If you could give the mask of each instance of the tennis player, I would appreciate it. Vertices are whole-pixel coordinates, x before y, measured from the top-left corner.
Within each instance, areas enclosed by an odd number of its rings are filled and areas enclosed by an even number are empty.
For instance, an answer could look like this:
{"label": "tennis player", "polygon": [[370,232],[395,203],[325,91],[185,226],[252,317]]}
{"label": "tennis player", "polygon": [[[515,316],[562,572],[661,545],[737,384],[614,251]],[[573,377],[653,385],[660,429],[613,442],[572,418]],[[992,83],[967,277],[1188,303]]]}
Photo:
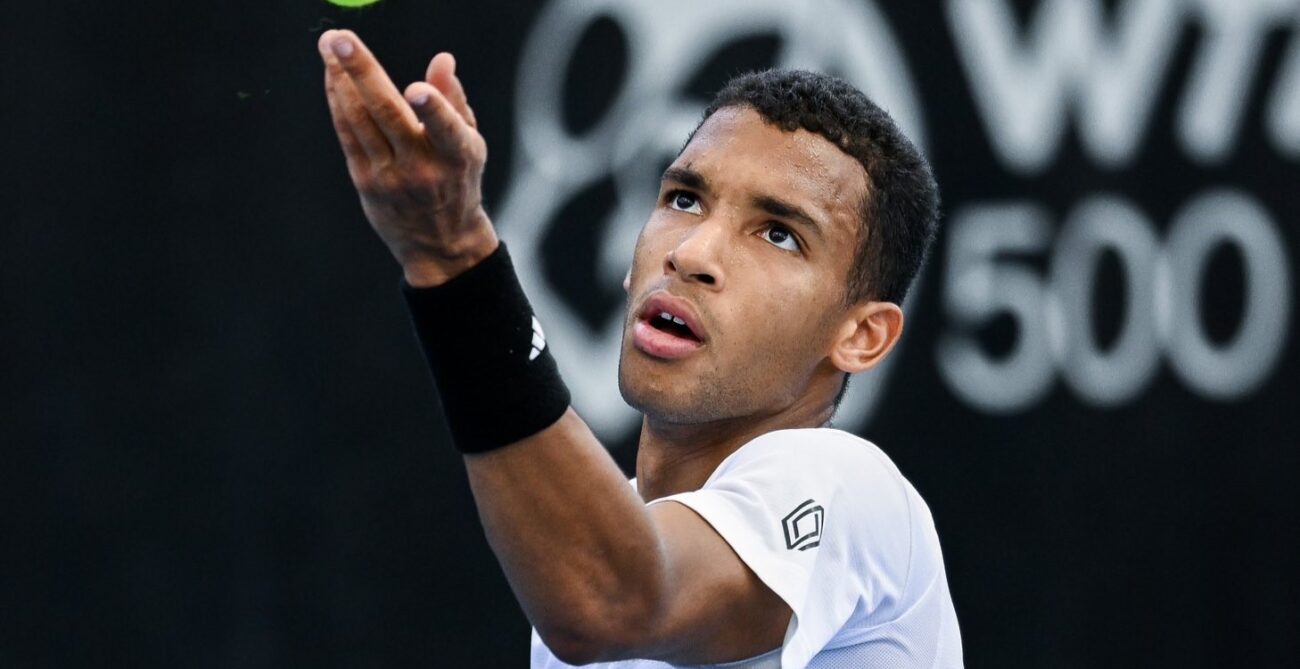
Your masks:
{"label": "tennis player", "polygon": [[644,414],[634,481],[628,481],[573,408],[539,323],[482,206],[480,184],[487,151],[449,53],[435,55],[423,80],[399,91],[355,33],[335,29],[319,37],[329,107],[364,213],[403,269],[402,288],[457,448],[461,450],[485,533],[533,629],[531,664],[537,669],[589,664],[614,669],[655,669],[701,665],[834,669],[962,666],[960,638],[935,527],[925,502],[879,447],[828,426],[851,374],[870,370],[888,356],[904,327],[900,305],[934,235],[939,197],[928,164],[890,119],[858,90],[835,78],[802,71],[775,70],[739,76],[724,87],[667,171],[636,245],[625,285],[628,303],[618,376],[625,401]]}

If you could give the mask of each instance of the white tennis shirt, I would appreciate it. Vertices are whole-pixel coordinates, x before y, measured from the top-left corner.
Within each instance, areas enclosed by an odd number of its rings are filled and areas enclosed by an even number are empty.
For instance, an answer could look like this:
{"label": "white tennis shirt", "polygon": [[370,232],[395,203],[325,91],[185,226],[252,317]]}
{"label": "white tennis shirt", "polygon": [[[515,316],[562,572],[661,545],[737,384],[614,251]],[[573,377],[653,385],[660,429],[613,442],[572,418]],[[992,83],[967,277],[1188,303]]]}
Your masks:
{"label": "white tennis shirt", "polygon": [[[723,461],[700,489],[656,499],[649,504],[681,503],[703,516],[756,575],[792,608],[793,614],[782,647],[746,660],[706,666],[733,669],[922,669],[963,667],[960,633],[946,578],[940,545],[928,506],[887,456],[873,444],[847,432],[826,428],[777,430],[750,441]],[[531,668],[564,669],[572,666],[556,659],[534,630],[532,635]],[[584,665],[601,669],[682,669],[684,667],[646,659]]]}

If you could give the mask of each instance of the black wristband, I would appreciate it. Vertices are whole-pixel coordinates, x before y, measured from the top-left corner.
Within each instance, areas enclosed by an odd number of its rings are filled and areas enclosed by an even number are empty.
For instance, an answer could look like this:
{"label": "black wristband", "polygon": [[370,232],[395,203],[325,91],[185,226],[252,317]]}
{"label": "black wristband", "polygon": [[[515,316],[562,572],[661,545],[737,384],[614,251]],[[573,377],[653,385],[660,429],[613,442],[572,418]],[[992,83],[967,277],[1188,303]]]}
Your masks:
{"label": "black wristband", "polygon": [[570,404],[570,396],[544,338],[544,334],[519,283],[504,242],[495,251],[477,265],[441,285],[428,288],[412,287],[402,278],[401,289],[435,383],[457,449],[466,453],[481,452],[505,446],[537,433],[557,421]]}

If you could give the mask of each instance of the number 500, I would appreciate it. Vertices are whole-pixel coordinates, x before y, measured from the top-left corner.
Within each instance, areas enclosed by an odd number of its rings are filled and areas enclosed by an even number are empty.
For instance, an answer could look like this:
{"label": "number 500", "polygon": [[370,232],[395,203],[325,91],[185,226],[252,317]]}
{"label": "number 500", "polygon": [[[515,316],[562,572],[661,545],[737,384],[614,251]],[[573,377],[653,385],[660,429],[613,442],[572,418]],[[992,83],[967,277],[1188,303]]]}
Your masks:
{"label": "number 500", "polygon": [[[1126,200],[1103,194],[1079,202],[1066,218],[1051,254],[1047,277],[1008,256],[1047,252],[1053,227],[1044,208],[1024,201],[966,206],[952,220],[947,253],[942,305],[955,329],[942,335],[936,348],[939,371],[953,391],[969,404],[993,414],[1023,410],[1047,395],[1058,373],[1082,400],[1098,406],[1116,406],[1135,398],[1155,376],[1162,350],[1173,372],[1191,389],[1210,400],[1232,400],[1248,394],[1267,378],[1286,342],[1290,303],[1290,275],[1283,242],[1267,211],[1245,193],[1219,189],[1199,194],[1176,214],[1162,244],[1145,216]],[[1222,244],[1234,244],[1242,259],[1245,277],[1242,316],[1232,340],[1216,346],[1201,328],[1200,289],[1211,254]],[[1126,304],[1115,342],[1103,351],[1092,338],[1093,297],[1100,257],[1108,249],[1120,260],[1125,279]],[[1008,354],[993,357],[970,333],[1003,313],[1016,321],[1016,340]]]}

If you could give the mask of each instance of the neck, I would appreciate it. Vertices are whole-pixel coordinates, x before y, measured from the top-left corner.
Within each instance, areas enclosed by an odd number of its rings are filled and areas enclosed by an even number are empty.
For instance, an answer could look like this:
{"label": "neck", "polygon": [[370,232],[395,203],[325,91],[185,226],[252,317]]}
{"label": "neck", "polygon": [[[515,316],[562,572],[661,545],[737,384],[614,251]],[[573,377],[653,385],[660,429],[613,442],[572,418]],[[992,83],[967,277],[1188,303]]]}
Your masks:
{"label": "neck", "polygon": [[814,402],[799,400],[793,405],[775,413],[689,424],[665,422],[648,415],[644,418],[636,464],[637,485],[641,497],[647,502],[665,496],[699,489],[722,461],[752,439],[774,430],[826,426],[834,413],[834,406],[820,399]]}

